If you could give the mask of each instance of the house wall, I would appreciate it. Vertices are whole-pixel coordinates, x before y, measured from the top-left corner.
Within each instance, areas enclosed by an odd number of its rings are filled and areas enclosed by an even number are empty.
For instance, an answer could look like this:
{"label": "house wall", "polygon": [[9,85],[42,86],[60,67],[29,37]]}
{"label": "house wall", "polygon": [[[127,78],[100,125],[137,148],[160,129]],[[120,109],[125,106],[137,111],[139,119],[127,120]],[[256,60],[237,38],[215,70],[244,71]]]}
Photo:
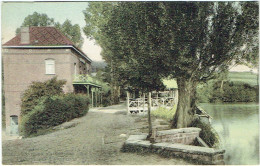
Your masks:
{"label": "house wall", "polygon": [[[78,54],[74,51],[72,49],[71,53],[72,57],[71,55],[71,63],[72,61],[71,65],[73,65],[73,71],[72,71],[74,74],[74,63],[76,63],[77,67],[77,74],[90,74],[91,72],[91,62],[88,61]],[[84,60],[86,62],[84,63],[83,63],[79,60],[80,58]]]}
{"label": "house wall", "polygon": [[[72,85],[74,73],[74,62],[79,68],[79,56],[74,53],[71,49],[3,49],[2,52],[3,57],[4,77],[5,106],[6,118],[6,132],[9,133],[10,129],[10,116],[15,115],[19,117],[19,121],[20,123],[21,97],[23,93],[33,81],[44,81],[50,79],[55,76],[59,79],[64,79],[67,81],[64,87],[64,92],[73,92],[73,85]],[[45,60],[50,58],[55,60],[55,75],[45,75]],[[77,70],[77,74],[80,72]]]}

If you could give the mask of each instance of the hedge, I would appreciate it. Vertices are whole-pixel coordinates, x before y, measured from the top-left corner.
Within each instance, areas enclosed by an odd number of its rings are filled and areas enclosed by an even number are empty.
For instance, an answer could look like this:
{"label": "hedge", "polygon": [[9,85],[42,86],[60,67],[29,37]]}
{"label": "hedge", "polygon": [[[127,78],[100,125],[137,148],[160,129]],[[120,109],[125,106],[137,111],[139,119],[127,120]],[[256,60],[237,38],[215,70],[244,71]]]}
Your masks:
{"label": "hedge", "polygon": [[88,111],[89,109],[89,105],[90,101],[88,97],[84,95],[78,94],[64,94],[66,95],[47,97],[42,97],[39,101],[37,105],[33,108],[33,110],[22,117],[21,126],[20,130],[23,136],[27,137],[31,135],[37,135],[37,132],[42,130],[52,128],[50,127],[56,126],[72,119],[84,116]]}
{"label": "hedge", "polygon": [[207,102],[213,103],[222,102],[257,102],[258,100],[258,87],[249,85],[249,84],[244,83],[240,82],[236,82],[228,81],[224,82],[222,89],[220,87],[219,82],[215,82],[211,81],[206,85],[203,86],[201,85],[197,87],[197,97],[198,101],[202,103]]}
{"label": "hedge", "polygon": [[57,77],[53,77],[53,78],[44,82],[32,82],[32,83],[29,87],[23,94],[22,98],[21,113],[22,116],[26,115],[28,112],[32,111],[34,107],[38,104],[40,98],[45,96],[49,96],[60,95],[64,94],[62,87],[65,85],[66,81],[64,80],[57,80]]}

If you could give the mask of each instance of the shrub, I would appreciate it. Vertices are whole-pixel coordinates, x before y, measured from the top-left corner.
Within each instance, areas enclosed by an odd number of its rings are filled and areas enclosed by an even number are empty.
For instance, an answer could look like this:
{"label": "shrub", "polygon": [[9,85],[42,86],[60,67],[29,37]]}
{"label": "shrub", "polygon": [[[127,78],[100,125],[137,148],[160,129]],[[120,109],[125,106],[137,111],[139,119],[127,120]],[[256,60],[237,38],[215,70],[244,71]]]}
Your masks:
{"label": "shrub", "polygon": [[84,95],[74,94],[68,94],[60,96],[44,97],[43,97],[39,100],[37,105],[33,108],[33,110],[29,112],[24,116],[22,117],[21,128],[21,132],[23,136],[27,137],[31,135],[36,134],[40,131],[51,127],[56,126],[72,119],[84,116],[88,111],[89,107],[89,99],[88,97]]}
{"label": "shrub", "polygon": [[40,98],[44,96],[50,96],[63,94],[63,92],[62,88],[66,82],[67,81],[61,80],[57,80],[57,77],[55,77],[51,79],[44,82],[33,82],[29,87],[23,94],[22,98],[21,113],[22,116],[26,115],[28,112],[32,111],[34,107],[38,104]]}
{"label": "shrub", "polygon": [[222,90],[220,87],[219,82],[214,82],[214,84],[213,81],[207,85],[202,86],[198,86],[197,91],[197,98],[199,102],[206,102],[208,101],[212,103],[225,102],[256,102],[258,98],[258,91],[257,87],[254,87],[246,83],[240,82],[227,82],[229,81],[224,82]]}
{"label": "shrub", "polygon": [[175,113],[177,108],[177,104],[176,104],[172,107],[174,108],[168,109],[164,107],[160,107],[155,110],[151,111],[151,115],[155,117],[162,118],[170,121],[173,117]]}
{"label": "shrub", "polygon": [[205,143],[210,147],[218,147],[219,145],[219,137],[216,131],[212,128],[210,124],[207,124],[203,122],[202,123],[199,119],[195,119],[192,123],[190,127],[196,127],[201,128],[201,131],[199,137],[200,135],[200,139],[201,137]]}

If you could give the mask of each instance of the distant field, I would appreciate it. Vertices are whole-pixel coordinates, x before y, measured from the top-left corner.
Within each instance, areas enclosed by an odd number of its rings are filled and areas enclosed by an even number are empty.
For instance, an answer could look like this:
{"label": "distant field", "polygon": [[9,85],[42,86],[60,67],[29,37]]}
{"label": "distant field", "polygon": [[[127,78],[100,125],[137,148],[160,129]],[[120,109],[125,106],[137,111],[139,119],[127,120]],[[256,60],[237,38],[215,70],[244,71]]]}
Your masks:
{"label": "distant field", "polygon": [[228,77],[230,80],[231,81],[236,82],[240,82],[247,83],[251,85],[257,85],[257,74],[256,74],[249,72],[229,72]]}
{"label": "distant field", "polygon": [[[246,83],[247,83],[254,86],[255,85],[257,85],[257,74],[249,72],[229,72],[228,77],[229,80],[234,82],[235,83],[241,82]],[[177,88],[177,83],[175,79],[164,79],[163,81],[164,85],[168,88]]]}

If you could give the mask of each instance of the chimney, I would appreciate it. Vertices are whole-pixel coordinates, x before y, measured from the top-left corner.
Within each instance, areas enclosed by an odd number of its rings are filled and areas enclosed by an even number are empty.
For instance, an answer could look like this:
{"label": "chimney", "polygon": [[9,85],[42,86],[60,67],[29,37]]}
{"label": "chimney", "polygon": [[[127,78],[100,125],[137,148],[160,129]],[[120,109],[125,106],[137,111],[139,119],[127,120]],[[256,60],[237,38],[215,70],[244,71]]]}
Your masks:
{"label": "chimney", "polygon": [[29,31],[29,27],[21,27],[21,44],[29,44],[30,42]]}

